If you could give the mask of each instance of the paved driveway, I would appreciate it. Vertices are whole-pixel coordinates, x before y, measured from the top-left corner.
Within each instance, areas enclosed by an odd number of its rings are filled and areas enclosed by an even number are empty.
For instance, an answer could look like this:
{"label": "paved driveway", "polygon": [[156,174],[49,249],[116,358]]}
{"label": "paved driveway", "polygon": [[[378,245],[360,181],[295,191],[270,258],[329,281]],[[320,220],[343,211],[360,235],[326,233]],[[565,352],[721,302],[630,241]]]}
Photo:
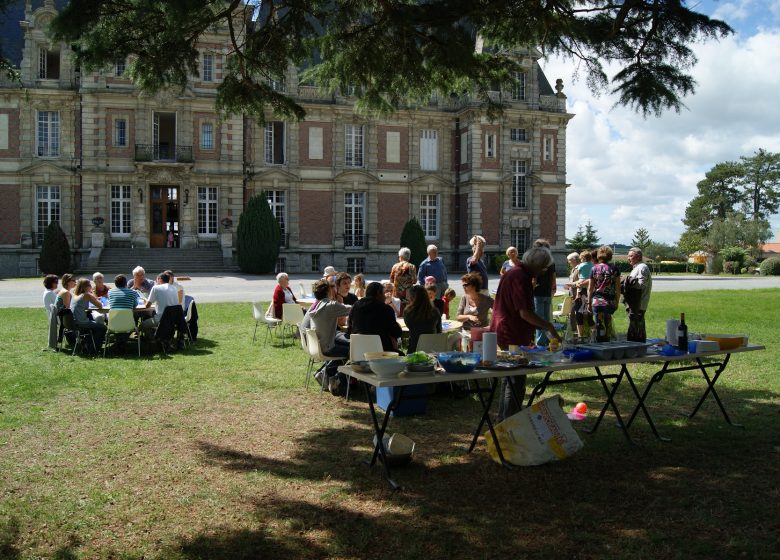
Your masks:
{"label": "paved driveway", "polygon": [[[222,276],[204,273],[190,275],[190,280],[182,281],[185,291],[201,303],[232,302],[269,301],[277,282],[273,276],[264,276],[233,274]],[[695,275],[677,276],[658,275],[653,278],[653,290],[657,292],[678,291],[695,291],[721,289],[737,289],[780,288],[780,277],[712,277]],[[42,306],[42,278],[35,279],[0,279],[0,307],[35,307]],[[295,275],[291,279],[291,286],[297,295],[301,282],[309,292],[312,283],[319,277],[315,275]],[[498,277],[491,277],[490,288],[494,289],[498,283]],[[462,291],[458,282],[450,282],[458,293]],[[113,275],[106,274],[106,281],[111,282]],[[381,280],[379,276],[373,277],[369,276],[369,280]],[[567,278],[558,278],[559,284],[563,284]]]}

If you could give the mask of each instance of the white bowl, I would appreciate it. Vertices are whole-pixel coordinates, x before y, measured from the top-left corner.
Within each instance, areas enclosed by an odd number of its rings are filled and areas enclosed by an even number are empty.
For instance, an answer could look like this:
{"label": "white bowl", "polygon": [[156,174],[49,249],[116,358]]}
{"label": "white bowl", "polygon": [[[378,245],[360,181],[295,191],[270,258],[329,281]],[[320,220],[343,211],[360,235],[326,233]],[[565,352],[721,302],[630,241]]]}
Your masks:
{"label": "white bowl", "polygon": [[393,377],[405,369],[406,365],[406,357],[387,357],[381,359],[369,361],[369,366],[371,369],[378,377],[383,378]]}

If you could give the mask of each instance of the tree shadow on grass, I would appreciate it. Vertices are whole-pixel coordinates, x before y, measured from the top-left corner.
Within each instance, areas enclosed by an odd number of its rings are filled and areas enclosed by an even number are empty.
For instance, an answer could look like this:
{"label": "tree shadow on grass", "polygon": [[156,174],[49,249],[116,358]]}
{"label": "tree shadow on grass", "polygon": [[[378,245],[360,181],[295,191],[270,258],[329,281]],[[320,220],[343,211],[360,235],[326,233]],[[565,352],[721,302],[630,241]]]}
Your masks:
{"label": "tree shadow on grass", "polygon": [[[740,404],[731,411],[736,418],[754,425],[743,431],[726,425],[717,409],[684,424],[663,419],[660,425],[674,440],[664,444],[649,436],[639,447],[627,443],[614,425],[607,425],[594,435],[581,434],[586,446],[581,452],[567,460],[538,467],[505,469],[493,463],[486,455],[482,439],[472,455],[463,453],[480,412],[474,401],[435,397],[425,418],[393,418],[389,429],[413,436],[420,450],[412,464],[393,473],[405,490],[393,495],[382,477],[381,467],[368,468],[362,461],[370,457],[372,432],[365,403],[334,401],[346,428],[319,427],[298,437],[291,455],[281,458],[202,441],[196,444],[204,464],[240,474],[257,472],[259,488],[267,476],[305,487],[300,493],[270,489],[253,502],[258,522],[257,530],[223,531],[215,529],[181,541],[178,552],[188,558],[341,557],[408,558],[492,558],[506,555],[513,558],[699,558],[771,556],[780,544],[777,500],[780,465],[770,459],[777,448],[778,418],[769,402],[778,396],[770,391],[742,391],[724,386],[719,391],[724,400]],[[675,384],[670,407],[695,402],[704,389]],[[742,417],[747,410],[755,412],[749,419]],[[594,384],[579,384],[586,392]],[[593,398],[604,394],[597,386]]]}

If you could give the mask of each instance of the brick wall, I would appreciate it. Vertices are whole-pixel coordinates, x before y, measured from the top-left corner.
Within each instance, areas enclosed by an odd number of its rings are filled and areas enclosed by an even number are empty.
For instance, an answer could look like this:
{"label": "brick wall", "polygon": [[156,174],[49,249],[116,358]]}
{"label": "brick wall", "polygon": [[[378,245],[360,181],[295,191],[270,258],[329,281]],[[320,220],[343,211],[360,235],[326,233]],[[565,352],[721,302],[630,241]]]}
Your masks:
{"label": "brick wall", "polygon": [[[407,127],[389,126],[377,126],[378,140],[378,167],[381,169],[407,169],[409,165],[409,136]],[[387,161],[387,132],[398,132],[400,137],[400,158],[398,163],[391,163]]]}
{"label": "brick wall", "polygon": [[[332,151],[333,141],[333,123],[329,122],[322,122],[309,121],[300,123],[299,148],[299,160],[301,166],[316,167],[331,167],[333,159]],[[309,128],[318,127],[323,129],[323,159],[309,159]]]}
{"label": "brick wall", "polygon": [[20,189],[19,185],[2,185],[0,188],[0,198],[3,202],[0,206],[0,245],[19,245],[21,236],[20,213]]}
{"label": "brick wall", "polygon": [[[483,125],[481,128],[481,139],[480,146],[473,146],[473,149],[478,149],[481,154],[481,167],[485,169],[500,169],[500,160],[499,156],[500,152],[500,142],[499,127],[494,125]],[[495,139],[494,152],[493,150],[494,157],[487,159],[486,138],[489,135],[493,135]]]}
{"label": "brick wall", "polygon": [[[0,108],[0,114],[4,114],[8,115],[8,148],[4,150],[0,149],[0,158],[18,158],[20,154],[20,140],[21,136],[20,129],[19,110],[8,108],[4,109]],[[18,240],[13,243],[18,243]]]}
{"label": "brick wall", "polygon": [[[106,122],[105,147],[106,151],[109,156],[119,156],[130,157],[134,154],[135,136],[135,112],[131,109],[108,109],[106,112]],[[115,146],[115,121],[121,119],[125,119],[126,123],[126,147]]]}
{"label": "brick wall", "polygon": [[[216,114],[212,113],[196,112],[193,115],[193,153],[195,160],[218,160],[220,155],[221,139],[221,125]],[[213,148],[207,150],[201,149],[201,123],[208,122],[212,123],[213,137]],[[228,140],[231,140],[230,135],[228,135]]]}
{"label": "brick wall", "polygon": [[301,244],[325,244],[329,245],[333,243],[332,210],[333,206],[332,193],[328,191],[310,191],[305,193],[300,197],[299,210],[299,238]]}
{"label": "brick wall", "polygon": [[402,231],[404,226],[409,219],[409,209],[408,196],[403,193],[380,193],[378,195],[377,211],[379,218],[378,222],[377,241],[379,245],[393,245],[399,243]]}
{"label": "brick wall", "polygon": [[540,237],[547,239],[552,246],[558,243],[557,235],[558,223],[558,196],[554,194],[542,194],[540,205]]}
{"label": "brick wall", "polygon": [[487,239],[488,244],[496,244],[499,240],[499,222],[498,217],[500,214],[500,203],[498,192],[483,192],[481,195],[481,221],[482,225],[480,234]]}

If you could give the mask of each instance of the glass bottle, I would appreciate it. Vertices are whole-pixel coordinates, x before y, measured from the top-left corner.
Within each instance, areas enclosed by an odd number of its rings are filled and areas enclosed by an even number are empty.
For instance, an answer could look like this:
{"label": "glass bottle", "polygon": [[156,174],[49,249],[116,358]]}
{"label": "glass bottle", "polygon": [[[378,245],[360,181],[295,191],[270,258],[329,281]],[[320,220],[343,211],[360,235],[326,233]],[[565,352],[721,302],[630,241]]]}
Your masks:
{"label": "glass bottle", "polygon": [[688,352],[688,328],[685,322],[685,313],[681,313],[680,322],[677,329],[677,348],[684,352]]}

